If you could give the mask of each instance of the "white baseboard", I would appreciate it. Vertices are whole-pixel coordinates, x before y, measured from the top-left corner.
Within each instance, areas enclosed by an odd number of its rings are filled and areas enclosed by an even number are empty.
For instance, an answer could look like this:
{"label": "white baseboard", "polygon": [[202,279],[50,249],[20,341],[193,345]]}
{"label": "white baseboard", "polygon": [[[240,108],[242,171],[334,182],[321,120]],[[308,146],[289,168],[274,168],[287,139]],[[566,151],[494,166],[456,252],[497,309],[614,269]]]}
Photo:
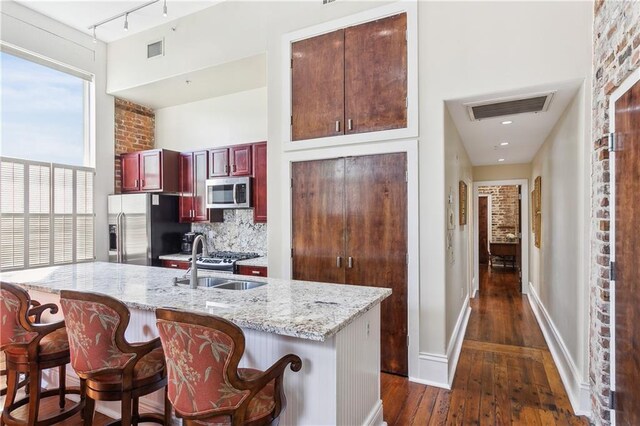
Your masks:
{"label": "white baseboard", "polygon": [[588,382],[584,382],[582,377],[565,344],[558,330],[554,324],[531,282],[529,282],[529,293],[527,296],[532,309],[544,336],[560,375],[561,379],[569,397],[574,413],[577,415],[591,416],[591,410],[590,387]]}
{"label": "white baseboard", "polygon": [[384,422],[383,417],[383,407],[382,402],[383,401],[379,400],[372,410],[370,414],[364,424],[364,425],[369,426],[386,426],[386,422]]}
{"label": "white baseboard", "polygon": [[419,355],[419,377],[409,377],[410,381],[423,384],[447,389],[451,389],[459,357],[462,347],[471,310],[468,297],[464,303],[460,312],[445,355],[422,352]]}

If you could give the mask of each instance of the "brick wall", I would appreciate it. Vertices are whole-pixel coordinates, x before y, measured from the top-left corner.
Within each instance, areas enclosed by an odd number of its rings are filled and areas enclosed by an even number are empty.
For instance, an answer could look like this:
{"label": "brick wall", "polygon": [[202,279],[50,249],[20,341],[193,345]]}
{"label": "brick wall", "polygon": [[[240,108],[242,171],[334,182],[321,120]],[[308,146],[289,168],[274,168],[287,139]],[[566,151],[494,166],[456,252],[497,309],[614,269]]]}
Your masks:
{"label": "brick wall", "polygon": [[514,185],[508,186],[485,186],[479,187],[479,194],[486,194],[491,195],[491,242],[508,242],[507,234],[511,233],[515,234],[518,227],[518,187]]}
{"label": "brick wall", "polygon": [[592,123],[593,152],[592,163],[592,207],[591,236],[592,262],[590,286],[590,381],[592,397],[592,422],[597,425],[606,425],[610,423],[610,413],[608,407],[610,376],[609,350],[610,346],[609,265],[609,185],[610,180],[607,144],[609,129],[609,96],[632,71],[640,67],[640,1],[610,1],[596,0],[594,7],[594,67]]}
{"label": "brick wall", "polygon": [[114,183],[115,193],[121,193],[121,167],[120,154],[155,148],[155,114],[152,109],[124,100],[116,98],[115,103],[115,181]]}

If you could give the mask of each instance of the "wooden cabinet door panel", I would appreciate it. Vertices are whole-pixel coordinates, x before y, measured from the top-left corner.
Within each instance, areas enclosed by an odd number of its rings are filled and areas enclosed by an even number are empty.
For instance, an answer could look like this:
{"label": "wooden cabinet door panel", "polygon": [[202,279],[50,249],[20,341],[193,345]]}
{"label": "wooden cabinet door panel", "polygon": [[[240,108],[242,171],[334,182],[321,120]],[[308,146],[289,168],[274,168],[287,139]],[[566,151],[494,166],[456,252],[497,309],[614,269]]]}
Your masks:
{"label": "wooden cabinet door panel", "polygon": [[229,176],[229,148],[222,148],[218,149],[209,150],[209,177],[214,177]]}
{"label": "wooden cabinet door panel", "polygon": [[247,275],[267,277],[267,268],[258,266],[240,265],[238,268],[237,274],[242,275]]}
{"label": "wooden cabinet door panel", "polygon": [[253,147],[254,162],[253,163],[254,184],[253,188],[254,222],[257,223],[267,223],[267,142],[255,144]]}
{"label": "wooden cabinet door panel", "polygon": [[145,151],[140,154],[140,189],[144,191],[154,190],[158,190],[162,189],[162,152],[158,150],[156,151]]}
{"label": "wooden cabinet door panel", "polygon": [[[336,283],[344,283],[344,159],[295,162],[292,167],[293,188],[292,195],[293,279]],[[342,260],[339,264],[337,260],[339,256]]]}
{"label": "wooden cabinet door panel", "polygon": [[189,152],[190,153],[181,153],[179,159],[179,182],[180,190],[179,213],[179,221],[182,223],[189,223],[192,221],[193,199],[193,194],[194,190],[193,185],[193,154]]}
{"label": "wooden cabinet door panel", "polygon": [[292,43],[292,141],[332,136],[344,133],[344,29],[308,39]]}
{"label": "wooden cabinet door panel", "polygon": [[161,266],[167,268],[180,269],[184,269],[184,270],[188,269],[191,265],[190,262],[186,261],[181,261],[169,260],[163,259],[161,262]]}
{"label": "wooden cabinet door panel", "polygon": [[206,204],[206,182],[208,171],[208,155],[207,151],[193,152],[193,221],[207,221],[208,219]]}
{"label": "wooden cabinet door panel", "polygon": [[230,174],[233,176],[250,176],[252,173],[252,149],[251,145],[232,147],[229,149],[230,159],[230,165],[231,169]]}
{"label": "wooden cabinet door panel", "polygon": [[637,265],[640,254],[640,238],[637,231],[640,227],[640,179],[638,172],[640,165],[640,82],[638,82],[615,103],[615,121],[616,141],[615,162],[615,340],[615,365],[616,423],[620,425],[640,425],[640,352],[637,350],[640,346],[640,293],[637,286],[640,281],[640,269]]}
{"label": "wooden cabinet door panel", "polygon": [[345,61],[345,114],[346,124],[345,133],[359,133],[394,129],[407,127],[407,44],[406,39],[407,17],[404,13],[375,21],[347,28],[344,35]]}
{"label": "wooden cabinet door panel", "polygon": [[132,153],[130,154],[125,154],[121,156],[122,175],[122,191],[126,192],[131,191],[138,191],[140,188],[139,184],[140,172],[140,162],[138,153]]}
{"label": "wooden cabinet door panel", "polygon": [[406,153],[391,154],[349,157],[345,161],[345,206],[346,228],[346,276],[345,283],[350,284],[392,288],[393,294],[381,304],[381,366],[383,371],[408,376],[407,325],[407,203]]}

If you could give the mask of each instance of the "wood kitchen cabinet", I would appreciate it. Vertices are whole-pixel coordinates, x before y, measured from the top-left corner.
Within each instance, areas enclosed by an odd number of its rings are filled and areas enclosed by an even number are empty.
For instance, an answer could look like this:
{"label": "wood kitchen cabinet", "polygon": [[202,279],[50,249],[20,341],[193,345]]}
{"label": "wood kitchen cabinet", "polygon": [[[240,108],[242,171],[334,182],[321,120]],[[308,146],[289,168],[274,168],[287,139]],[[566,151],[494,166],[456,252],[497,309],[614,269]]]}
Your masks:
{"label": "wood kitchen cabinet", "polygon": [[407,14],[404,13],[351,27],[292,43],[291,50],[292,109],[291,124],[291,137],[293,141],[340,135],[395,129],[407,127]]}
{"label": "wood kitchen cabinet", "polygon": [[198,151],[196,152],[184,152],[180,154],[180,190],[179,219],[181,223],[203,222],[208,220],[208,211],[206,207],[206,188],[205,184],[208,171],[208,151]]}
{"label": "wood kitchen cabinet", "polygon": [[240,275],[249,275],[256,276],[267,277],[268,268],[266,267],[259,266],[239,265],[236,273]]}
{"label": "wood kitchen cabinet", "polygon": [[161,259],[161,266],[166,268],[181,269],[185,270],[190,268],[189,267],[191,266],[190,262],[186,261],[182,261],[170,260],[163,259],[162,261]]}
{"label": "wood kitchen cabinet", "polygon": [[381,305],[381,369],[385,371],[406,376],[408,372],[407,323],[407,213],[406,153],[387,154],[293,163],[292,170],[292,245],[293,279],[391,288],[393,292]]}
{"label": "wood kitchen cabinet", "polygon": [[180,153],[162,149],[151,150],[124,154],[121,156],[122,168],[122,192],[179,192],[179,161]]}
{"label": "wood kitchen cabinet", "polygon": [[254,223],[267,223],[267,143],[264,142],[253,144],[253,177],[254,175],[253,192]]}
{"label": "wood kitchen cabinet", "polygon": [[229,147],[213,149],[209,150],[209,177],[240,176],[250,176],[252,173],[252,145],[241,145]]}

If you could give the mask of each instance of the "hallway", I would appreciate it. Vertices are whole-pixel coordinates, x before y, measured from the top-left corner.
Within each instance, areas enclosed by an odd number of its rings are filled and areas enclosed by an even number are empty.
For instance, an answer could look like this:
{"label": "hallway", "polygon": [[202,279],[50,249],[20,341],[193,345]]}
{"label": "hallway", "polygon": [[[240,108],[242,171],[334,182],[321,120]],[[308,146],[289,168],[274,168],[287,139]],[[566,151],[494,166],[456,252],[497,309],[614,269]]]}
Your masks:
{"label": "hallway", "polygon": [[519,293],[516,273],[508,271],[490,271],[485,266],[481,270],[480,295],[471,301],[472,310],[453,386],[451,391],[409,382],[406,378],[386,374],[382,374],[382,395],[385,421],[391,426],[398,425],[484,424],[489,425],[521,424],[532,425],[588,425],[587,418],[573,416],[571,405],[541,331],[526,298]]}

